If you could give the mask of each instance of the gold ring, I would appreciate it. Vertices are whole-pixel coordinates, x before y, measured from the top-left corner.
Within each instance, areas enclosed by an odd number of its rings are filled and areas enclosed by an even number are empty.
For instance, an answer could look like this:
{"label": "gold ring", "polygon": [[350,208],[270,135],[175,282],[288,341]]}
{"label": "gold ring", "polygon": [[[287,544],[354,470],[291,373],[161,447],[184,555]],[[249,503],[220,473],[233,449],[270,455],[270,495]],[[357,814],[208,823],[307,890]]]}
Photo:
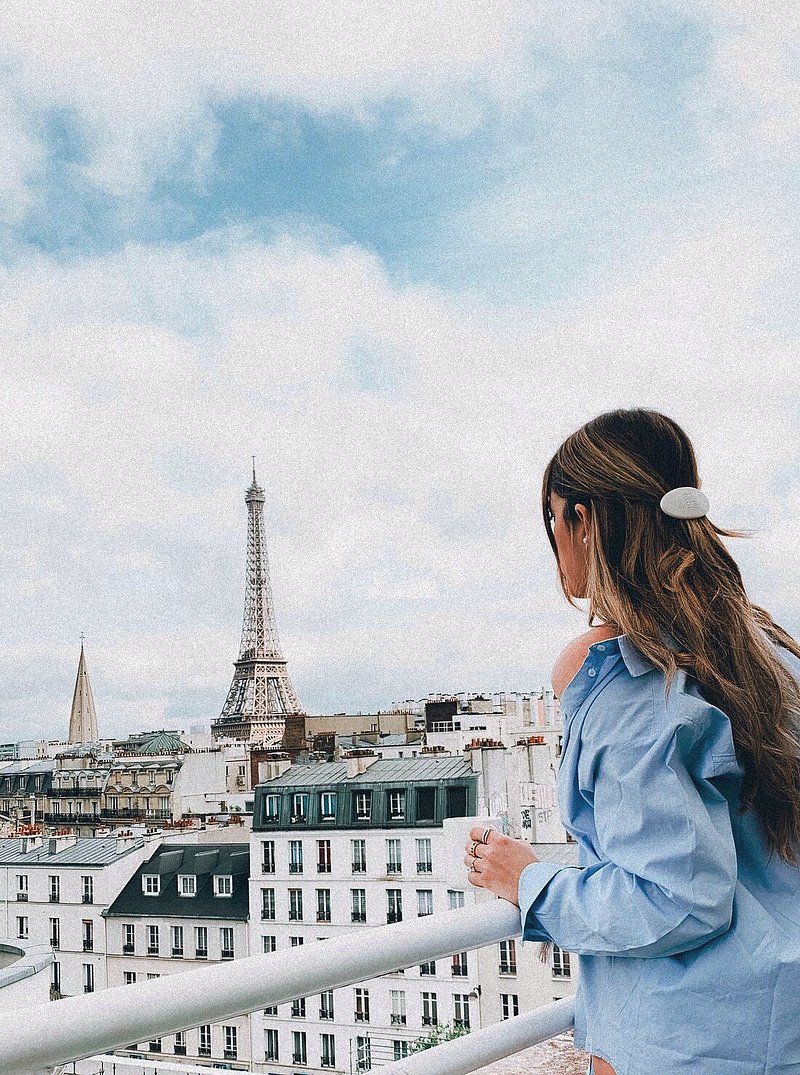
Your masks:
{"label": "gold ring", "polygon": [[484,831],[480,842],[485,844],[488,843],[488,835],[495,830],[491,827],[487,827]]}
{"label": "gold ring", "polygon": [[475,853],[477,845],[479,841],[472,840],[469,854],[473,856],[473,857],[477,857]]}

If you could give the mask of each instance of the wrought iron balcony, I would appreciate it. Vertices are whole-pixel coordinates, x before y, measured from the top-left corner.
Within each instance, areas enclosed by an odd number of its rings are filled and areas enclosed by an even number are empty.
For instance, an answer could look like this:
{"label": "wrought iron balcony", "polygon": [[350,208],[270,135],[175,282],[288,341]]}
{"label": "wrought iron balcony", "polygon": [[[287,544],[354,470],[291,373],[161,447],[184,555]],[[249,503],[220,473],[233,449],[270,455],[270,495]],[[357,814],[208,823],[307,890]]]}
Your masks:
{"label": "wrought iron balcony", "polygon": [[[315,993],[357,984],[395,971],[520,936],[519,909],[502,900],[493,900],[419,920],[362,930],[295,948],[289,962],[282,951],[183,972],[178,990],[172,975],[37,1006],[0,1014],[0,1071],[5,1075],[50,1075],[57,1066],[129,1047],[129,1042],[150,1042],[200,1025],[217,1023]],[[568,1030],[573,1021],[573,1000],[569,998],[412,1055],[381,1068],[388,1075],[463,1075]]]}

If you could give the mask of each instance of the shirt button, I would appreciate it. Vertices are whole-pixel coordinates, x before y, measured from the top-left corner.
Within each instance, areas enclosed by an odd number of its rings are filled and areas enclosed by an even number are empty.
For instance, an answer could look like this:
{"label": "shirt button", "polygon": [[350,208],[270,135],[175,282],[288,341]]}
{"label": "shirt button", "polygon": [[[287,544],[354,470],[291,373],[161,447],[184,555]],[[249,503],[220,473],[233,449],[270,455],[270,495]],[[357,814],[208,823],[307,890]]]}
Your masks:
{"label": "shirt button", "polygon": [[599,651],[604,652],[606,647],[602,644],[601,644],[597,646],[597,648]]}
{"label": "shirt button", "polygon": [[591,667],[588,671],[588,675],[589,677],[593,677],[597,675],[596,669],[592,668]]}

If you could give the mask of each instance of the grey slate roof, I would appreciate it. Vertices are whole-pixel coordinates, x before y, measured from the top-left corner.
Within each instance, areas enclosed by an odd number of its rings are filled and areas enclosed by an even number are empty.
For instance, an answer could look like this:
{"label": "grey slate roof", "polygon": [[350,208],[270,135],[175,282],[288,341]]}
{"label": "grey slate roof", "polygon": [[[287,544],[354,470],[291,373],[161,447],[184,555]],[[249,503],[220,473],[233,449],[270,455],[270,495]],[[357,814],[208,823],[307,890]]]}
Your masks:
{"label": "grey slate roof", "polygon": [[48,854],[49,844],[46,838],[41,846],[24,854],[20,849],[21,842],[19,838],[0,839],[0,865],[7,865],[100,866],[108,865],[143,846],[144,840],[139,838],[126,841],[122,849],[118,849],[117,838],[94,837],[81,839],[71,846],[66,847],[54,854]]}
{"label": "grey slate roof", "polygon": [[[249,844],[162,844],[147,862],[142,863],[122,891],[103,914],[108,917],[170,917],[248,921]],[[213,874],[233,876],[233,897],[215,897],[213,891]],[[193,898],[178,895],[177,874],[191,874],[197,877],[197,894]],[[161,879],[159,896],[149,896],[142,892],[142,875],[158,874]]]}
{"label": "grey slate roof", "polygon": [[388,783],[414,781],[433,781],[462,778],[474,775],[470,762],[460,755],[433,755],[391,759],[379,759],[371,764],[364,773],[348,779],[346,762],[331,763],[295,764],[278,777],[266,782],[262,786],[269,788],[294,787],[304,785],[326,785],[345,782],[356,783]]}

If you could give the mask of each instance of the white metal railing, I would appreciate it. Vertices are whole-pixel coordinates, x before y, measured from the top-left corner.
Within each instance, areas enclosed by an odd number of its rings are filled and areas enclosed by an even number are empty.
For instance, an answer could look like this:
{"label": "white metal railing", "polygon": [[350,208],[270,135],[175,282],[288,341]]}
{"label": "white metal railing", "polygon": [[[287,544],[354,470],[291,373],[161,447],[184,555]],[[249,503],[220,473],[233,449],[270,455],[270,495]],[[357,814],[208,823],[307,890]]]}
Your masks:
{"label": "white metal railing", "polygon": [[[205,1024],[218,1022],[325,990],[355,984],[394,971],[521,935],[519,908],[500,899],[436,915],[348,934],[294,948],[289,962],[282,951],[180,973],[180,983],[171,975],[133,985],[118,987],[0,1015],[0,1072],[5,1075],[48,1075],[55,1067]],[[571,1024],[569,1001],[547,1007],[389,1065],[392,1072],[455,1074],[468,1071],[567,1029]],[[446,1059],[451,1056],[454,1066],[433,1066]],[[464,1067],[480,1054],[480,1063]]]}

